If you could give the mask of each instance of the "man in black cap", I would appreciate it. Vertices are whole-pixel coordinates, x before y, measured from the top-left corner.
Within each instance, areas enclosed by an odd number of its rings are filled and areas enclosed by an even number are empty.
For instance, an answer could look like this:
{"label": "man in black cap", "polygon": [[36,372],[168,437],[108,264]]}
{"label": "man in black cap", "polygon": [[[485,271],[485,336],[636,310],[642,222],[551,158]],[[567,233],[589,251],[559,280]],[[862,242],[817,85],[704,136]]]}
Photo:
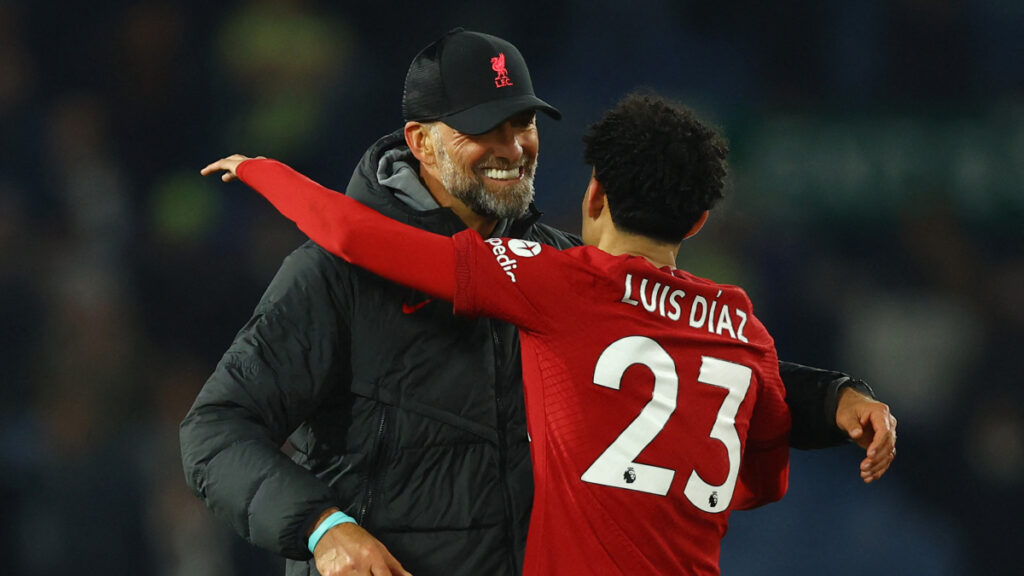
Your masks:
{"label": "man in black cap", "polygon": [[[532,494],[529,448],[525,425],[519,345],[513,326],[492,320],[454,317],[448,305],[353,266],[308,241],[285,260],[254,312],[203,388],[181,427],[181,446],[187,481],[208,506],[247,540],[288,558],[288,574],[338,574],[513,575],[521,572]],[[409,68],[403,102],[406,126],[378,140],[362,158],[345,193],[401,222],[448,236],[470,227],[483,235],[521,238],[563,248],[580,244],[578,238],[538,223],[532,200],[538,145],[536,110],[557,118],[558,111],[534,95],[528,71],[519,51],[508,42],[489,35],[455,29],[419,53]],[[894,424],[886,406],[864,395],[867,386],[842,374],[782,363],[781,368],[793,417],[792,446],[827,447],[853,436],[866,448],[871,438],[891,447]],[[866,482],[879,477],[891,459],[870,451],[861,468]],[[291,459],[278,449],[287,440],[295,449]]]}

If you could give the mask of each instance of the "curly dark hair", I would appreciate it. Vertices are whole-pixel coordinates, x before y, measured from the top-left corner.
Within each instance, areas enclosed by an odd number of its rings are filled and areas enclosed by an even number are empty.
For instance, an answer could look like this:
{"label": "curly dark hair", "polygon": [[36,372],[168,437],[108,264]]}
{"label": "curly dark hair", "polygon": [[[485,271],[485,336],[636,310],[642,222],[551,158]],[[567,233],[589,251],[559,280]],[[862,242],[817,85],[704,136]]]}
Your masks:
{"label": "curly dark hair", "polygon": [[728,143],[713,128],[698,120],[690,108],[652,93],[634,92],[625,97],[598,122],[590,126],[583,139],[585,162],[595,169],[595,179],[604,186],[613,222],[621,230],[667,242],[680,242],[704,212],[712,208],[722,198],[727,167]]}

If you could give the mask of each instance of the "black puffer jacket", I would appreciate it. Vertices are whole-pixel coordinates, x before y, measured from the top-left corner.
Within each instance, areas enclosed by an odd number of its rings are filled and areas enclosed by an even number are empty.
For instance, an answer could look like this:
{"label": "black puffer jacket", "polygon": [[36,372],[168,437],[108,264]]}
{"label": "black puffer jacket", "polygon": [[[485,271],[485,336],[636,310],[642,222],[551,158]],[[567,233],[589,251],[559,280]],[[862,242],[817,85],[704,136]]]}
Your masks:
{"label": "black puffer jacket", "polygon": [[[449,303],[438,302],[352,266],[310,242],[295,250],[284,262],[250,319],[223,357],[181,425],[181,447],[187,482],[215,513],[249,541],[288,558],[288,575],[317,574],[306,546],[306,531],[325,508],[339,506],[381,541],[416,576],[513,575],[520,571],[533,490],[522,394],[518,339],[513,326],[490,320],[454,317]],[[378,182],[378,166],[383,152],[405,146],[400,130],[381,139],[363,156],[346,193],[398,220],[449,236],[465,227],[449,209],[414,211]],[[805,445],[826,445],[842,440],[827,417],[842,375],[791,365],[784,370],[796,423]],[[562,247],[578,244],[579,239],[535,222],[540,215],[533,209],[523,220],[504,223],[500,235],[527,238]],[[288,439],[295,450],[291,459],[279,449]]]}

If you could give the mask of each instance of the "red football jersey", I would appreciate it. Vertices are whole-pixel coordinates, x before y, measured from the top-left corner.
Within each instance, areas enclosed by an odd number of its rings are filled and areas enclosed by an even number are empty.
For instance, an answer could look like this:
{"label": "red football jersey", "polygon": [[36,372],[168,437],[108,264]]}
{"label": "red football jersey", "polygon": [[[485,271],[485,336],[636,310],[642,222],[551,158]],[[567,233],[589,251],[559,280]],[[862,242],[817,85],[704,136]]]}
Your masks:
{"label": "red football jersey", "polygon": [[589,246],[562,251],[522,239],[483,238],[470,229],[449,238],[397,223],[349,198],[322,187],[275,161],[245,161],[236,171],[322,247],[376,273],[454,303],[456,313],[492,316],[520,327],[526,407],[534,468],[535,494],[524,568],[524,575],[718,574],[719,550],[731,510],[754,507],[781,498],[787,488],[789,416],[773,340],[753,314],[750,301],[740,288],[716,284],[680,270],[658,269],[640,257],[614,256]]}
{"label": "red football jersey", "polygon": [[457,313],[497,317],[520,326],[528,424],[534,465],[535,495],[523,574],[718,574],[719,548],[732,509],[751,507],[781,498],[787,484],[789,418],[773,340],[753,315],[747,295],[738,287],[719,285],[679,270],[658,269],[640,257],[610,255],[590,246],[561,251],[529,241],[513,239],[481,239],[475,232],[455,235],[457,280],[454,303]]}

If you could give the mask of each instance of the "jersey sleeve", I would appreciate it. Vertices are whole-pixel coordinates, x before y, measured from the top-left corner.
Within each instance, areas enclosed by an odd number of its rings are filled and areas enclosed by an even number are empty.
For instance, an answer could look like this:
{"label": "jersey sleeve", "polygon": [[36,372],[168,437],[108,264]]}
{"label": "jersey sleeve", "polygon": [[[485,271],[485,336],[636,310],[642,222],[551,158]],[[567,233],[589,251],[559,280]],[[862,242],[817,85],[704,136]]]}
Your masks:
{"label": "jersey sleeve", "polygon": [[749,509],[782,499],[788,488],[789,466],[789,437],[792,419],[785,399],[786,391],[779,373],[777,355],[773,341],[759,321],[751,315],[751,335],[766,341],[769,345],[760,362],[755,376],[759,388],[752,414],[733,504],[734,509]]}
{"label": "jersey sleeve", "polygon": [[538,242],[512,238],[482,238],[478,235],[462,232],[453,237],[455,243],[456,277],[454,307],[455,313],[496,318],[515,324],[521,328],[534,331],[542,331],[547,323],[563,317],[572,305],[573,283],[577,281],[575,261],[568,253]]}
{"label": "jersey sleeve", "polygon": [[266,198],[278,210],[321,247],[353,264],[398,283],[408,286],[437,298],[453,301],[455,287],[455,251],[452,238],[422,230],[393,220],[347,196],[322,186],[280,162],[267,159],[250,159],[241,163],[235,171],[239,178]]}

